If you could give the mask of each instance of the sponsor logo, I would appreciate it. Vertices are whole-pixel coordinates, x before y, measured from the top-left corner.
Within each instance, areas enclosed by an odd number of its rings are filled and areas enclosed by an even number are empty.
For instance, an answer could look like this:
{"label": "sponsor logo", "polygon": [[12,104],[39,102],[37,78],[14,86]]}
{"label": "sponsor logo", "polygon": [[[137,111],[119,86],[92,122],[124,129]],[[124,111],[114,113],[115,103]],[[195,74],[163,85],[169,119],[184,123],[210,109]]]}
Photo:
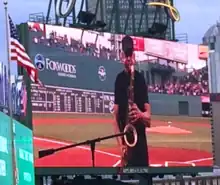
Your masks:
{"label": "sponsor logo", "polygon": [[148,173],[149,172],[148,168],[138,168],[140,167],[135,168],[134,166],[134,168],[130,167],[132,168],[127,167],[125,168],[123,168],[123,173],[131,174],[138,173]]}
{"label": "sponsor logo", "polygon": [[106,103],[105,104],[105,109],[109,110],[110,113],[113,113],[114,111],[114,95],[106,94],[104,96],[103,94],[103,99]]}
{"label": "sponsor logo", "polygon": [[199,51],[199,59],[206,60],[208,60],[209,54],[209,50],[207,46],[203,45],[199,45],[198,47]]}
{"label": "sponsor logo", "polygon": [[180,16],[179,12],[176,7],[172,6],[170,0],[166,0],[163,2],[151,2],[147,3],[147,5],[159,7],[163,7],[166,8],[166,9],[168,13],[170,18],[174,21],[178,21],[180,20]]}
{"label": "sponsor logo", "polygon": [[5,178],[6,174],[6,162],[5,161],[0,159],[0,176],[4,176]]}
{"label": "sponsor logo", "polygon": [[44,55],[38,54],[35,56],[34,62],[36,67],[39,71],[43,71],[45,68],[45,60],[43,56]]}
{"label": "sponsor logo", "polygon": [[68,0],[67,3],[68,1],[68,3],[65,9],[64,9],[62,5],[64,4],[62,3],[67,1],[64,0],[57,0],[55,10],[57,16],[63,18],[65,18],[69,16],[75,6],[76,0]]}
{"label": "sponsor logo", "polygon": [[106,71],[104,67],[105,66],[100,66],[98,69],[98,74],[99,78],[101,81],[105,81],[106,79]]}
{"label": "sponsor logo", "polygon": [[24,179],[24,181],[29,182],[33,181],[32,180],[31,174],[27,172],[25,172],[23,173]]}
{"label": "sponsor logo", "polygon": [[34,61],[35,61],[36,68],[40,71],[47,70],[56,72],[58,76],[63,77],[76,78],[76,65],[69,64],[57,61],[54,61],[48,58],[43,58],[45,57],[41,54],[37,54]]}
{"label": "sponsor logo", "polygon": [[28,162],[33,163],[33,154],[25,150],[21,149],[19,149],[19,158],[23,160]]}
{"label": "sponsor logo", "polygon": [[7,149],[8,143],[7,138],[2,136],[0,136],[0,152],[7,153],[8,153],[8,147]]}

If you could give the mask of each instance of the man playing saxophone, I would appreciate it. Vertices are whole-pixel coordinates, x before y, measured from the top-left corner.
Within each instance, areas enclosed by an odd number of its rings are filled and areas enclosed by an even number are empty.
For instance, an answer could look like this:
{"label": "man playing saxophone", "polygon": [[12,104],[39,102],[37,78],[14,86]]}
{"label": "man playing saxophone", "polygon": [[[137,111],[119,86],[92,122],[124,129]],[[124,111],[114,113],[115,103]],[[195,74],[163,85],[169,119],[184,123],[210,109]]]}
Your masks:
{"label": "man playing saxophone", "polygon": [[114,111],[115,120],[116,132],[123,132],[126,126],[127,122],[133,125],[136,130],[137,136],[137,142],[135,146],[131,147],[127,146],[123,138],[118,138],[118,142],[121,148],[122,154],[123,156],[126,150],[126,159],[125,163],[123,161],[122,166],[133,166],[144,167],[149,166],[149,162],[146,133],[146,127],[150,127],[151,115],[151,110],[148,99],[148,92],[145,80],[141,73],[135,70],[132,71],[132,67],[134,66],[135,62],[133,52],[133,41],[131,37],[125,36],[122,40],[122,47],[123,53],[125,57],[124,64],[124,70],[117,75],[115,82],[115,89],[114,96],[115,100]]}

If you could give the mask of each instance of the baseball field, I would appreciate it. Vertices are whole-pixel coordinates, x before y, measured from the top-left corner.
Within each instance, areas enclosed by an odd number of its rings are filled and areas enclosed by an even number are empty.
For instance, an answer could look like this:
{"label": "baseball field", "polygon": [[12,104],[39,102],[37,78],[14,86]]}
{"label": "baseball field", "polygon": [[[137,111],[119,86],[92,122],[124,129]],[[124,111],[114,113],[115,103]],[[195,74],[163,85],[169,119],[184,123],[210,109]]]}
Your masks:
{"label": "baseball field", "polygon": [[[92,167],[90,148],[89,146],[81,146],[61,151],[49,156],[42,158],[38,158],[38,151],[41,150],[51,148],[56,148],[83,141],[114,134],[113,115],[78,114],[50,113],[42,113],[40,114],[34,113],[33,118],[34,129],[35,165],[38,167]],[[212,165],[212,155],[211,132],[210,120],[206,118],[178,117],[164,116],[153,116],[151,126],[152,127],[146,130],[150,161],[151,166],[207,166]],[[113,167],[120,166],[120,152],[116,138],[97,143],[95,153],[95,165],[98,167]]]}

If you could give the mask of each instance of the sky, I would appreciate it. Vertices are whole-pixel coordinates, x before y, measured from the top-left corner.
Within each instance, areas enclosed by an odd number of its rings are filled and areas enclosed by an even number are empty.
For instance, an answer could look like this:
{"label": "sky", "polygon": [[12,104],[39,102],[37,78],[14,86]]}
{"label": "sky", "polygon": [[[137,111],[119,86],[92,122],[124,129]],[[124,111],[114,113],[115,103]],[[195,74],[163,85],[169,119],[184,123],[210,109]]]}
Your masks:
{"label": "sky", "polygon": [[[214,24],[219,20],[220,16],[219,10],[220,6],[220,0],[213,0],[209,1],[205,0],[174,0],[175,7],[179,10],[180,15],[181,19],[176,25],[176,34],[180,34],[185,33],[188,35],[188,43],[199,44],[202,42],[202,38],[205,33],[208,29],[208,28]],[[12,18],[14,23],[18,24],[24,22],[26,22],[29,18],[29,14],[43,12],[45,16],[47,11],[49,0],[8,0],[8,11]],[[1,55],[0,62],[7,62],[6,49],[5,22],[4,9],[0,4],[0,41],[1,45],[0,46],[0,57]],[[81,0],[77,0],[77,5],[76,9],[79,9],[80,4]],[[0,0],[0,3],[3,3],[3,0]]]}

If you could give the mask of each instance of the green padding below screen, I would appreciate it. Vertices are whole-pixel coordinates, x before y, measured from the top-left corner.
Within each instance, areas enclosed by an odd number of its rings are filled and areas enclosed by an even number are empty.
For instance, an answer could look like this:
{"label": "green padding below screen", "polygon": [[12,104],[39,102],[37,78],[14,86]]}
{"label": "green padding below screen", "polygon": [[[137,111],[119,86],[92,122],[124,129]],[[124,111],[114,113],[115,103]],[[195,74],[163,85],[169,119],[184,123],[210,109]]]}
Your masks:
{"label": "green padding below screen", "polygon": [[[16,162],[17,170],[18,174],[19,174],[17,179],[18,185],[34,185],[34,164],[33,159],[34,161],[33,154],[33,134],[32,130],[29,129],[17,121],[13,119],[14,127],[15,146],[16,152]],[[0,179],[1,185],[11,185],[12,183],[12,158],[11,141],[10,124],[10,120],[8,116],[1,112],[0,113]]]}

